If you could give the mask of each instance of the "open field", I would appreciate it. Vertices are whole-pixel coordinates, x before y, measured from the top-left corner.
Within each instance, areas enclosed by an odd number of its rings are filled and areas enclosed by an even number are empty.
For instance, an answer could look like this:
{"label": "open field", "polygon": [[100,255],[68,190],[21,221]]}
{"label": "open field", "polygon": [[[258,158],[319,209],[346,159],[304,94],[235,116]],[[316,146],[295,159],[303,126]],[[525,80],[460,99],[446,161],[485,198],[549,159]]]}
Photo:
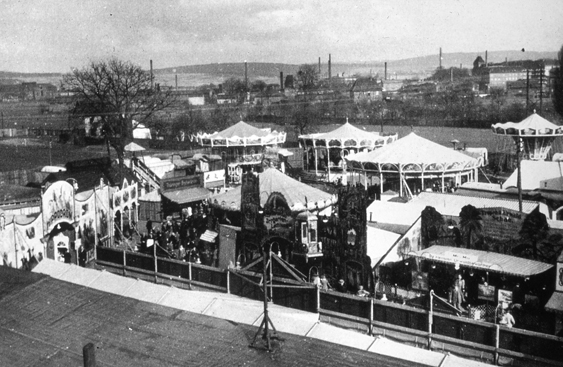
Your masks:
{"label": "open field", "polygon": [[[9,171],[19,169],[28,169],[50,165],[64,165],[67,161],[107,156],[107,151],[104,145],[83,147],[76,146],[71,143],[59,144],[54,136],[50,150],[48,137],[36,138],[23,138],[0,139],[0,171]],[[452,147],[451,141],[455,139],[459,140],[458,148],[467,143],[467,147],[486,147],[490,154],[499,153],[512,153],[514,144],[511,138],[493,134],[490,129],[475,129],[463,128],[414,126],[411,130],[409,126],[384,126],[383,133],[398,133],[401,138],[413,132],[425,138],[447,147]],[[296,139],[295,129],[291,127],[276,126],[269,124],[255,124],[260,127],[267,127],[288,132],[288,140]],[[312,130],[319,132],[325,132],[335,129],[339,125],[324,125]],[[563,152],[563,140],[559,138],[555,141],[553,152]],[[367,131],[380,131],[380,126],[369,125],[359,126]],[[112,158],[116,158],[115,152],[111,149]]]}
{"label": "open field", "polygon": [[49,140],[45,139],[29,138],[0,139],[0,171],[9,171],[21,169],[31,169],[41,167],[48,165],[63,165],[69,161],[91,158],[101,157],[108,154],[104,146],[77,147],[70,143],[62,144],[53,141],[49,149]]}

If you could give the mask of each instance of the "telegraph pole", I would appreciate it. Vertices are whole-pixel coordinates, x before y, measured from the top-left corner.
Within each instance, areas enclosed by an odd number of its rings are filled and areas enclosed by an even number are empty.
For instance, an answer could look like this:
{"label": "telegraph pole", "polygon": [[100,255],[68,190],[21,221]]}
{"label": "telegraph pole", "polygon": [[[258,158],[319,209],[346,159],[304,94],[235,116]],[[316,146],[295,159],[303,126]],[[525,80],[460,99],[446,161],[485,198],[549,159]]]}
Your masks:
{"label": "telegraph pole", "polygon": [[529,108],[529,69],[527,69],[526,72],[526,115],[528,114]]}

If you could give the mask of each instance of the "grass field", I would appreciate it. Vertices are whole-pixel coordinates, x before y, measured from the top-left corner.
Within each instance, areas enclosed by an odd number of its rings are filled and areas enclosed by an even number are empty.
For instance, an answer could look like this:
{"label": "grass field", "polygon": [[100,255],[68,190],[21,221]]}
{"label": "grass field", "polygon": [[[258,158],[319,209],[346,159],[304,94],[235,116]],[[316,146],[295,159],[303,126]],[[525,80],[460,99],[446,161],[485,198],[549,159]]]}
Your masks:
{"label": "grass field", "polygon": [[[80,147],[69,143],[63,144],[53,141],[50,150],[48,137],[41,138],[9,138],[0,140],[0,171],[8,171],[20,169],[30,169],[47,165],[63,165],[69,161],[106,156],[107,152],[105,146],[96,146]],[[507,153],[513,152],[514,143],[511,138],[493,134],[491,130],[485,129],[454,128],[448,127],[429,127],[391,126],[384,126],[383,133],[398,133],[401,138],[413,132],[425,138],[447,147],[452,147],[451,140],[456,139],[460,141],[459,148],[465,144],[469,147],[486,147],[490,154],[502,152]],[[563,143],[559,137],[554,144],[553,152],[563,152]],[[324,125],[315,131],[323,132],[335,129],[338,125]],[[380,131],[380,126],[365,126],[366,131]],[[116,158],[115,152],[111,149],[112,158]],[[292,130],[292,134],[288,134],[288,138],[296,136]],[[278,131],[284,129],[277,127]]]}
{"label": "grass field", "polygon": [[9,171],[21,169],[32,169],[42,167],[48,165],[63,165],[69,161],[91,158],[101,157],[108,154],[104,146],[99,146],[79,147],[70,143],[62,144],[53,141],[49,149],[49,140],[45,139],[31,138],[14,138],[0,140],[0,171]]}

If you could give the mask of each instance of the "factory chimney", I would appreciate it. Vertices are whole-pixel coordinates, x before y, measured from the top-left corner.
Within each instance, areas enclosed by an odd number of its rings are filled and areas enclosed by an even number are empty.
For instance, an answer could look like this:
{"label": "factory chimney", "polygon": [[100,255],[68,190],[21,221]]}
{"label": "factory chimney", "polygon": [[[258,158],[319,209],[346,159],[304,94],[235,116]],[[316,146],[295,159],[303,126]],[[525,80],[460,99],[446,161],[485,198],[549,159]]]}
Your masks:
{"label": "factory chimney", "polygon": [[331,54],[329,54],[328,65],[328,78],[330,82],[331,80]]}
{"label": "factory chimney", "polygon": [[384,65],[384,80],[387,80],[387,62],[385,62]]}
{"label": "factory chimney", "polygon": [[440,46],[439,53],[439,69],[442,69],[442,49]]}
{"label": "factory chimney", "polygon": [[246,89],[248,89],[248,73],[247,66],[247,62],[245,59],[244,63],[245,69],[244,74],[245,72],[244,76],[244,80]]}
{"label": "factory chimney", "polygon": [[283,91],[284,91],[284,86],[283,71],[280,71],[280,90]]}
{"label": "factory chimney", "polygon": [[155,89],[154,88],[153,77],[153,62],[151,58],[150,63],[150,74],[151,86],[151,90]]}
{"label": "factory chimney", "polygon": [[321,57],[319,57],[318,60],[318,67],[319,79],[321,76]]}
{"label": "factory chimney", "polygon": [[488,67],[488,52],[486,49],[485,56],[485,67]]}

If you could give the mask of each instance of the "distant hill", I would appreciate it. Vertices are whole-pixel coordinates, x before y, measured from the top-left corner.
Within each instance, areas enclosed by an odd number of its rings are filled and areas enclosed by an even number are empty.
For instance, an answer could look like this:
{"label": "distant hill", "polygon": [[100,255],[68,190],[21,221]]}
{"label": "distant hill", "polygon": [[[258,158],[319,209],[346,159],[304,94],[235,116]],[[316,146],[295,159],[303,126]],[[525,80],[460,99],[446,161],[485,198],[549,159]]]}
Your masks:
{"label": "distant hill", "polygon": [[[439,65],[439,54],[404,59],[396,60],[388,60],[387,65],[388,77],[392,76],[396,73],[401,76],[414,75],[427,75],[433,72]],[[488,63],[499,63],[504,61],[550,59],[557,59],[557,51],[547,52],[525,51],[489,51],[487,57]],[[383,76],[385,66],[384,62],[378,61],[373,62],[357,63],[333,63],[333,70],[332,74],[345,72],[347,75],[360,74],[378,73]],[[442,66],[446,68],[455,67],[472,68],[474,60],[480,55],[485,60],[485,51],[480,52],[469,52],[447,53],[442,53]]]}
{"label": "distant hill", "polygon": [[[220,83],[231,77],[243,79],[245,73],[243,61],[239,63],[221,63],[180,66],[156,69],[153,71],[157,80],[166,85],[175,85],[177,76],[178,85],[193,87],[210,83]],[[424,78],[432,74],[439,65],[439,56],[437,52],[435,55],[430,55],[404,59],[387,61],[387,75],[388,79]],[[286,76],[291,74],[295,75],[299,68],[298,64],[248,62],[248,77],[251,81],[259,79],[272,83],[278,83],[280,72]],[[375,75],[384,76],[385,70],[384,61],[376,61],[353,63],[337,63],[338,55],[332,54],[332,76]],[[550,59],[557,59],[557,51],[546,52],[528,51],[489,51],[487,58],[489,63],[499,63],[504,61]],[[9,84],[32,81],[41,82],[48,82],[57,85],[62,77],[62,73],[23,73],[4,71],[0,71],[0,84]],[[485,51],[473,52],[442,53],[442,66],[446,68],[455,67],[472,68],[473,61],[480,55],[485,60]],[[321,65],[321,78],[328,78],[328,65],[324,59]],[[316,61],[309,64],[317,65]]]}
{"label": "distant hill", "polygon": [[[232,76],[242,78],[244,77],[245,69],[244,62],[239,63],[221,63],[173,67],[153,70],[155,74],[168,74],[172,73],[185,74],[205,74],[226,77]],[[276,63],[263,63],[247,62],[248,76],[254,79],[258,77],[279,77],[280,72],[284,72],[284,75],[295,74],[298,70],[300,65]]]}

